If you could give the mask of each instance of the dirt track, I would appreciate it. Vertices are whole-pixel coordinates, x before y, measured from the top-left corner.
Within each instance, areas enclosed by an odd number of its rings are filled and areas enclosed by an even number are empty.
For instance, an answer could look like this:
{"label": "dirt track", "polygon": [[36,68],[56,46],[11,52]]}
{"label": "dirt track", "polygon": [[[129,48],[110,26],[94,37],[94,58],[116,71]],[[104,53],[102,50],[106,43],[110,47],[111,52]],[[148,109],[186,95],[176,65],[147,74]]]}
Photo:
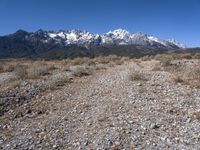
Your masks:
{"label": "dirt track", "polygon": [[[93,75],[81,78],[76,80],[72,83],[53,91],[44,93],[25,105],[20,106],[20,111],[29,111],[22,117],[13,117],[9,112],[0,118],[2,121],[0,125],[0,148],[5,149],[98,149],[189,149],[200,149],[200,122],[192,117],[193,112],[199,111],[200,105],[200,90],[192,89],[188,86],[174,83],[173,77],[170,73],[163,71],[151,71],[157,62],[155,61],[147,61],[139,64],[131,62],[105,70],[97,72]],[[144,80],[130,81],[130,74],[135,71],[141,71],[148,80]]]}

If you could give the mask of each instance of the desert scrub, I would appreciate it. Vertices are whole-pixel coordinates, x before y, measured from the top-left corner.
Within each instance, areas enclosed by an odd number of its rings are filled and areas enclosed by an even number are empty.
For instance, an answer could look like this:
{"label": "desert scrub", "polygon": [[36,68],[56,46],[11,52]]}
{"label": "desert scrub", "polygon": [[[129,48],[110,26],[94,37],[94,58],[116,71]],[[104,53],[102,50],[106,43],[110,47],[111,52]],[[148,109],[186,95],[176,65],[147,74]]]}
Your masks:
{"label": "desert scrub", "polygon": [[135,71],[130,74],[129,75],[129,80],[134,81],[148,81],[149,79],[149,78],[148,74],[145,73],[141,71]]}
{"label": "desert scrub", "polygon": [[91,69],[87,66],[78,66],[74,67],[71,69],[72,73],[75,77],[79,77],[91,75],[92,73]]}
{"label": "desert scrub", "polygon": [[154,65],[152,69],[152,71],[160,71],[161,69],[161,65],[162,64],[158,63]]}
{"label": "desert scrub", "polygon": [[48,72],[55,69],[55,66],[51,64],[38,63],[34,63],[32,66],[28,67],[26,71],[27,71],[27,78],[32,79],[36,79],[40,77],[40,76],[44,76],[50,73]]}
{"label": "desert scrub", "polygon": [[91,62],[91,59],[90,58],[82,57],[83,58],[80,57],[76,58],[70,61],[72,62],[70,64],[74,66],[75,65],[80,65],[87,64]]}
{"label": "desert scrub", "polygon": [[191,60],[186,61],[182,60],[183,61],[179,61],[179,65],[174,64],[169,67],[165,67],[164,69],[172,74],[173,74],[174,78],[174,81],[180,83],[186,84],[192,86],[190,87],[200,88],[200,62],[196,62],[194,61],[193,63],[189,63],[190,61]]}
{"label": "desert scrub", "polygon": [[147,56],[149,55],[142,57],[141,60],[144,61],[148,61],[152,60],[152,56]]}
{"label": "desert scrub", "polygon": [[159,55],[155,56],[155,59],[160,61],[161,65],[164,67],[170,66],[171,65],[171,61],[175,58],[173,56],[169,55]]}
{"label": "desert scrub", "polygon": [[107,56],[101,56],[94,58],[94,62],[100,64],[107,64],[111,62],[115,62],[120,61],[122,57],[119,57],[115,55],[111,55]]}
{"label": "desert scrub", "polygon": [[3,64],[0,64],[0,73],[4,72],[4,69]]}
{"label": "desert scrub", "polygon": [[55,90],[57,87],[62,86],[63,86],[68,83],[71,83],[73,78],[69,75],[65,73],[58,73],[58,74],[51,76],[49,80],[45,81],[44,84],[39,88],[43,91],[50,90]]}
{"label": "desert scrub", "polygon": [[26,79],[28,76],[27,70],[27,66],[26,65],[18,64],[14,67],[16,68],[14,69],[16,73],[16,76],[20,79]]}
{"label": "desert scrub", "polygon": [[7,72],[11,72],[15,70],[15,65],[13,64],[1,63],[0,66],[0,73]]}
{"label": "desert scrub", "polygon": [[175,76],[177,77],[174,77],[174,81],[177,83],[183,83],[184,80],[179,76]]}
{"label": "desert scrub", "polygon": [[54,65],[45,64],[41,63],[35,63],[32,65],[17,64],[15,67],[15,71],[18,78],[23,79],[36,79],[40,77],[48,74],[50,70],[51,70],[55,69]]}

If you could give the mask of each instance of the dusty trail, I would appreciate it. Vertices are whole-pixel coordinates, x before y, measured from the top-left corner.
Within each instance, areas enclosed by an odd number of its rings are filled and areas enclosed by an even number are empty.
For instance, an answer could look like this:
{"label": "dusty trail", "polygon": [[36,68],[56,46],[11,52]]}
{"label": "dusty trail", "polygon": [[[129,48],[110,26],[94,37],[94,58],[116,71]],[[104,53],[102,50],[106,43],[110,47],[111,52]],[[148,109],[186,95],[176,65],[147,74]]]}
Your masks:
{"label": "dusty trail", "polygon": [[[0,134],[6,140],[1,143],[3,149],[96,149],[199,149],[200,132],[200,121],[191,118],[191,113],[200,108],[200,90],[190,88],[184,85],[174,83],[171,74],[163,71],[151,71],[157,62],[155,61],[149,61],[138,64],[131,62],[102,71],[90,76],[76,80],[72,83],[52,92],[39,97],[26,106],[31,108],[45,110],[38,114],[31,113],[22,118],[17,118],[12,121],[6,122],[10,125]],[[134,70],[142,72],[149,80],[130,81],[130,75]]]}

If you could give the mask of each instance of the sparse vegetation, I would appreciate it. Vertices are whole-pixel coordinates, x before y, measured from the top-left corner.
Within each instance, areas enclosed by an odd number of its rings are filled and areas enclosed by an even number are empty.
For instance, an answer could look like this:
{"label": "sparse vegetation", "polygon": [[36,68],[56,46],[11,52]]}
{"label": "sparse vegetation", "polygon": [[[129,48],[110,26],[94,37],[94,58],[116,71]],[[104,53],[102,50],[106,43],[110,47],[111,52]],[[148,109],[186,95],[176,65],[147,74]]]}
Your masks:
{"label": "sparse vegetation", "polygon": [[180,77],[178,76],[174,78],[174,81],[178,83],[183,83],[183,79]]}
{"label": "sparse vegetation", "polygon": [[[2,72],[5,72],[3,79],[0,79],[0,88],[1,86],[0,94],[4,97],[10,96],[15,100],[16,95],[21,98],[21,96],[23,100],[18,102],[13,101],[5,103],[5,113],[7,109],[8,111],[10,106],[14,107],[20,105],[22,105],[24,101],[30,100],[37,95],[43,93],[57,89],[63,86],[72,82],[77,78],[80,78],[84,76],[92,75],[95,71],[105,69],[114,66],[122,64],[128,59],[124,57],[110,56],[106,56],[108,57],[87,58],[66,59],[61,61],[57,60],[46,61],[44,60],[17,60],[11,59],[13,60],[7,60],[3,61],[0,65],[0,78]],[[13,95],[9,95],[13,93]]]}
{"label": "sparse vegetation", "polygon": [[7,63],[0,62],[0,73],[6,72],[10,72],[14,71],[15,67],[15,65],[13,64],[5,64]]}
{"label": "sparse vegetation", "polygon": [[41,63],[36,63],[31,66],[27,68],[27,74],[28,78],[32,79],[36,78],[40,78],[38,77],[43,76],[49,74],[49,70],[50,71],[55,69],[55,66],[51,64],[47,64],[43,63],[39,64]]}
{"label": "sparse vegetation", "polygon": [[[162,66],[164,70],[169,72],[173,74],[174,76],[174,81],[178,83],[181,83],[190,85],[192,87],[200,88],[200,61],[196,59],[189,59],[195,57],[199,56],[198,55],[184,54],[180,54],[178,55],[159,55],[155,56],[155,59],[160,61]],[[157,70],[157,68],[153,68],[153,70]]]}
{"label": "sparse vegetation", "polygon": [[171,65],[171,61],[175,58],[174,57],[173,55],[163,55],[165,54],[161,55],[160,54],[155,56],[155,60],[159,60],[162,66],[165,67],[170,66]]}
{"label": "sparse vegetation", "polygon": [[18,63],[15,67],[15,71],[18,78],[21,79],[26,79],[28,76],[27,70],[27,66],[19,64]]}
{"label": "sparse vegetation", "polygon": [[[198,60],[190,59],[188,55],[181,59],[174,59],[179,57],[163,55],[165,56],[157,56],[157,60],[161,60],[162,64],[148,57],[144,62],[142,59],[132,59],[130,60],[126,58],[113,56],[92,58],[83,58],[48,61],[40,60],[15,60],[7,62],[2,66],[13,66],[15,71],[0,73],[0,86],[1,88],[0,93],[1,97],[0,114],[2,124],[8,124],[15,128],[11,131],[12,137],[7,137],[9,141],[13,136],[16,140],[18,135],[23,137],[25,142],[27,138],[23,133],[35,133],[35,129],[40,136],[45,136],[46,132],[51,133],[55,133],[54,128],[58,128],[58,133],[56,137],[51,134],[47,134],[53,139],[62,139],[60,132],[64,133],[68,130],[74,130],[74,127],[82,133],[87,133],[90,126],[94,124],[98,128],[105,124],[109,129],[119,119],[123,119],[123,125],[119,124],[123,129],[123,137],[131,132],[128,127],[133,124],[136,128],[141,129],[141,125],[149,131],[152,130],[153,132],[145,132],[147,141],[150,135],[164,126],[168,132],[181,129],[173,124],[174,121],[183,124],[186,130],[196,128],[200,119],[199,111],[196,109],[199,104],[199,89],[196,88],[200,80],[200,69]],[[18,132],[17,126],[25,126],[28,124],[31,129],[24,132]],[[138,115],[142,117],[142,124],[135,124],[138,120]],[[87,119],[87,125],[82,121],[83,117]],[[97,136],[105,137],[105,133],[101,133]],[[182,84],[188,84],[195,88],[191,88]],[[160,137],[156,133],[154,141]],[[90,138],[93,137],[93,130],[90,130],[91,134]],[[41,137],[35,136],[38,142]],[[2,134],[6,134],[6,130],[2,130]],[[124,123],[123,115],[127,116]],[[186,138],[188,134],[183,130]],[[58,122],[64,126],[58,126]],[[132,114],[138,114],[134,117]],[[40,122],[41,126],[36,124]],[[73,133],[79,136],[79,133]],[[52,145],[47,148],[51,149]],[[130,147],[128,142],[127,147]],[[124,64],[121,66],[117,65]]]}
{"label": "sparse vegetation", "polygon": [[50,65],[39,63],[37,61],[37,63],[30,65],[23,65],[19,64],[15,66],[16,75],[21,79],[35,79],[40,77],[41,76],[47,75],[51,69],[52,70],[56,68],[52,65]]}
{"label": "sparse vegetation", "polygon": [[72,71],[74,76],[78,77],[87,76],[92,74],[90,68],[87,66],[78,66],[72,69]]}
{"label": "sparse vegetation", "polygon": [[156,64],[152,69],[152,71],[160,71],[161,70],[161,66],[160,63]]}
{"label": "sparse vegetation", "polygon": [[132,72],[129,76],[129,79],[132,81],[139,81],[137,80],[144,81],[148,81],[149,79],[148,80],[148,75],[143,72],[137,72],[136,71]]}

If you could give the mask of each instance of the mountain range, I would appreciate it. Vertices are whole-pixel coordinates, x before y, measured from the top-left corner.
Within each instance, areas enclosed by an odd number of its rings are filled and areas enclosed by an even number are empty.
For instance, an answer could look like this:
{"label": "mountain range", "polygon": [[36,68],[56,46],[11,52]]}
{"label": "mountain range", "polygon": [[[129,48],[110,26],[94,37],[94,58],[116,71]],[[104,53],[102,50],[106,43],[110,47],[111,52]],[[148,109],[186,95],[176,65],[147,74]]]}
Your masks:
{"label": "mountain range", "polygon": [[120,48],[118,47],[125,48],[123,47],[130,48],[130,47],[139,48],[137,47],[156,50],[177,49],[183,49],[186,47],[179,43],[174,40],[162,40],[156,37],[142,33],[143,32],[134,33],[130,33],[127,31],[122,29],[118,29],[113,31],[110,31],[102,35],[97,34],[93,34],[87,31],[83,31],[76,29],[72,30],[46,31],[41,29],[35,32],[28,32],[23,30],[19,30],[12,34],[7,35],[3,36],[0,36],[0,58],[9,58],[14,57],[12,58],[25,57],[32,57],[43,56],[48,55],[52,53],[61,55],[61,53],[67,57],[77,55],[79,54],[73,54],[79,52],[82,54],[87,53],[87,55],[91,55],[91,54],[95,55],[96,53],[100,54],[105,53],[105,48],[110,50],[113,46],[116,49]]}

